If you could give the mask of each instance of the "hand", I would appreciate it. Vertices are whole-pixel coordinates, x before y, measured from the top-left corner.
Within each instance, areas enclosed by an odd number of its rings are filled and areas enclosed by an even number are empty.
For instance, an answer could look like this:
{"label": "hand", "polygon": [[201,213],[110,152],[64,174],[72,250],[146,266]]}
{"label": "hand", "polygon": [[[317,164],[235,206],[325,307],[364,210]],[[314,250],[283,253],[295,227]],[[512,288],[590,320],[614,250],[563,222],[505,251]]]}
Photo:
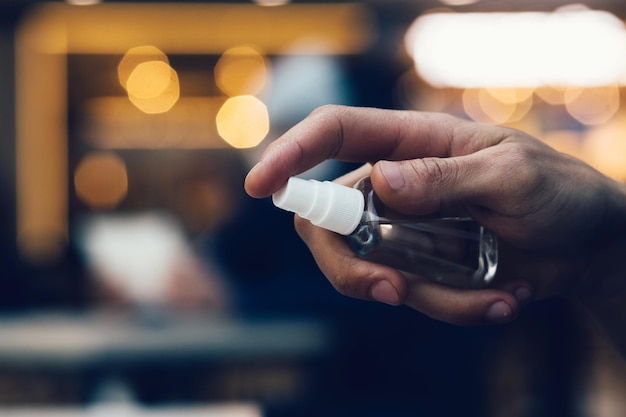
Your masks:
{"label": "hand", "polygon": [[[579,160],[557,152],[533,137],[512,129],[477,124],[441,114],[332,106],[326,106],[317,110],[270,145],[247,177],[245,187],[250,196],[265,197],[278,190],[287,180],[327,159],[372,162],[371,175],[374,188],[384,203],[398,211],[418,215],[441,210],[463,210],[499,236],[502,249],[498,275],[492,288],[477,290],[461,290],[406,276],[394,269],[360,260],[348,248],[341,237],[313,226],[307,221],[296,219],[296,229],[310,249],[320,268],[339,292],[354,297],[410,306],[432,317],[452,323],[465,324],[509,321],[517,315],[523,303],[553,295],[565,295],[583,299],[588,295],[580,289],[587,288],[602,242],[613,242],[625,230],[626,192],[623,185],[604,176]],[[337,180],[350,185],[370,168],[366,168]]]}

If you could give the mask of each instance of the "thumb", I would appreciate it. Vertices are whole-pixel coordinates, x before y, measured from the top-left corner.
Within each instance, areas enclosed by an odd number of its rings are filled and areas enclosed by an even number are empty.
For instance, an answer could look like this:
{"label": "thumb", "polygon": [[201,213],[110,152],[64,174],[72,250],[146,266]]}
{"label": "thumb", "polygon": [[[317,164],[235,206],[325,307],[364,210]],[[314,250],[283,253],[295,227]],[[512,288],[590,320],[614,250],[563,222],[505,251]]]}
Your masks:
{"label": "thumb", "polygon": [[458,157],[440,158],[433,157],[399,161],[380,161],[375,164],[371,174],[372,184],[378,195],[386,204],[398,211],[407,214],[420,215],[432,213],[451,206],[478,201],[489,188],[485,186],[490,176],[472,154]]}

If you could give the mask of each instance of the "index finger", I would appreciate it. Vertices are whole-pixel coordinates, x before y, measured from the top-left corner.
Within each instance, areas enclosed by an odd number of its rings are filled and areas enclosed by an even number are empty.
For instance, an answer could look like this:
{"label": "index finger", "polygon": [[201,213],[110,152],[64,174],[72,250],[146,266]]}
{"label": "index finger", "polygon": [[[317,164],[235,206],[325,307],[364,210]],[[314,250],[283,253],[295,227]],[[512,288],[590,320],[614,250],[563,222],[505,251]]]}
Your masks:
{"label": "index finger", "polygon": [[248,174],[245,185],[247,193],[254,197],[266,197],[281,188],[289,177],[302,173],[327,159],[334,159],[351,162],[377,161],[381,159],[396,160],[433,156],[442,157],[467,154],[500,141],[497,134],[484,135],[485,129],[478,131],[476,124],[443,114],[328,105],[318,109],[271,144],[262,155],[259,162]]}

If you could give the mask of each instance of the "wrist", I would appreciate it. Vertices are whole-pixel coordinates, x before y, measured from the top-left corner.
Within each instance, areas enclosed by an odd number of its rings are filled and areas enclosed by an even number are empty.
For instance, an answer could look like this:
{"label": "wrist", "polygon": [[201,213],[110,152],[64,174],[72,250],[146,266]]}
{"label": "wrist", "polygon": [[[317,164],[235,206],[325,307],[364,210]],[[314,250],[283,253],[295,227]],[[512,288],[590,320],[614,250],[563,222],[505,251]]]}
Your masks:
{"label": "wrist", "polygon": [[593,246],[589,248],[589,262],[582,275],[570,293],[571,298],[585,308],[622,354],[626,357],[626,334],[623,330],[626,325],[626,184],[616,184],[618,191],[614,196],[611,214],[607,215],[600,233],[599,237]]}
{"label": "wrist", "polygon": [[572,290],[572,296],[585,305],[593,306],[597,304],[602,305],[604,300],[616,291],[621,292],[626,285],[626,184],[611,182],[611,191],[607,193],[609,202],[603,216],[596,226],[595,236],[585,245],[587,253],[583,258],[588,258],[587,266],[583,270],[579,281]]}

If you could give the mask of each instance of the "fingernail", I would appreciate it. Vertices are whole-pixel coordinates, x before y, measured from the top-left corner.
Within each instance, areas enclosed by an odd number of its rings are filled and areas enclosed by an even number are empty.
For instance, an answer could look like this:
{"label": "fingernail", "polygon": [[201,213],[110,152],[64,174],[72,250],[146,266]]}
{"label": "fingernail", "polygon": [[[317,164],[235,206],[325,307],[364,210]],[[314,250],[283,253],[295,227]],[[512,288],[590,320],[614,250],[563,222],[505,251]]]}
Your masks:
{"label": "fingernail", "polygon": [[400,297],[398,292],[392,284],[387,281],[379,281],[371,288],[370,295],[374,300],[388,304],[393,305],[398,305],[400,302]]}
{"label": "fingernail", "polygon": [[486,320],[493,323],[503,323],[509,321],[513,313],[513,310],[509,304],[503,301],[498,301],[490,306],[485,316]]}
{"label": "fingernail", "polygon": [[392,189],[397,190],[401,189],[405,184],[404,176],[397,163],[386,161],[381,161],[379,164],[381,172],[385,178],[388,184]]}
{"label": "fingernail", "polygon": [[522,304],[528,303],[533,297],[533,293],[531,289],[525,286],[521,286],[514,291],[513,294],[519,303]]}

